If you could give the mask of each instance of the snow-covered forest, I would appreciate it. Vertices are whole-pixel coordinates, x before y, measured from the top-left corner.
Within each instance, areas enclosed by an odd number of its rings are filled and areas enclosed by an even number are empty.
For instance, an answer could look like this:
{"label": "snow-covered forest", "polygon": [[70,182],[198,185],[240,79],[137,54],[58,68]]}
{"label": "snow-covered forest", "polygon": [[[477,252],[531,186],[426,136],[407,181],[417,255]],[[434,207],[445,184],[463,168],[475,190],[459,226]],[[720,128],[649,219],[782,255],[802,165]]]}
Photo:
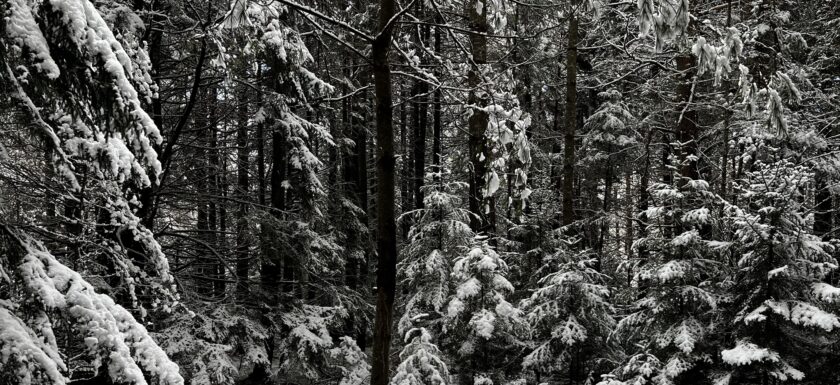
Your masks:
{"label": "snow-covered forest", "polygon": [[840,1],[827,0],[0,0],[0,385],[759,385],[840,383]]}

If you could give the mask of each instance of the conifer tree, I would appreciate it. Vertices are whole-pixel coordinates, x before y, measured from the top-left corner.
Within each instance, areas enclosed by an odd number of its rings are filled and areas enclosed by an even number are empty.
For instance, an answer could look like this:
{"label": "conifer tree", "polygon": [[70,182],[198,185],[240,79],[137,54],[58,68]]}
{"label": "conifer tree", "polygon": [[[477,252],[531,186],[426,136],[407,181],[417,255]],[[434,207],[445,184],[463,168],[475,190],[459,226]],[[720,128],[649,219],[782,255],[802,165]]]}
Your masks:
{"label": "conifer tree", "polygon": [[446,385],[452,383],[446,362],[443,360],[441,352],[433,342],[430,334],[423,326],[409,330],[405,337],[407,343],[400,354],[400,363],[390,384],[397,385]]}
{"label": "conifer tree", "polygon": [[722,361],[731,366],[721,378],[721,383],[738,383],[746,381],[799,381],[804,379],[809,357],[818,356],[828,344],[834,343],[831,334],[840,328],[840,319],[829,304],[837,301],[840,289],[823,282],[823,278],[838,266],[832,255],[833,247],[812,232],[803,199],[813,175],[809,168],[784,160],[769,164],[759,162],[738,187],[741,192],[740,204],[729,208],[727,218],[734,222],[736,236],[732,245],[738,258],[738,269],[733,281],[732,334],[733,342],[721,352]]}
{"label": "conifer tree", "polygon": [[489,381],[493,383],[504,379],[504,372],[498,370],[493,363],[503,362],[513,356],[522,347],[523,339],[527,337],[527,327],[521,311],[505,299],[513,292],[514,288],[506,278],[509,273],[508,265],[488,242],[486,237],[477,236],[470,243],[469,250],[455,260],[452,276],[456,283],[455,291],[448,303],[443,335],[444,344],[449,352],[459,358],[462,364],[458,369],[463,377],[460,382]]}
{"label": "conifer tree", "polygon": [[[635,280],[642,297],[634,304],[634,312],[619,321],[616,338],[630,338],[628,357],[616,371],[615,378],[631,383],[639,380],[670,384],[692,379],[710,378],[708,363],[715,354],[716,311],[719,301],[716,286],[722,274],[721,264],[717,260],[719,242],[711,239],[711,226],[719,224],[712,211],[720,202],[717,196],[709,190],[707,181],[681,178],[682,188],[662,183],[651,186],[653,205],[644,213],[649,222],[646,236],[636,241],[635,247],[643,247],[648,253],[648,260],[636,275]],[[642,361],[646,367],[640,378],[637,367]]]}
{"label": "conifer tree", "polygon": [[615,326],[614,309],[609,299],[609,291],[606,285],[607,276],[593,269],[597,261],[589,251],[577,252],[562,242],[553,254],[546,256],[536,275],[542,276],[536,290],[521,305],[531,328],[531,338],[539,345],[523,359],[523,369],[558,378],[567,378],[570,383],[586,383],[598,379],[597,373],[604,370],[604,362],[612,355],[609,337]]}

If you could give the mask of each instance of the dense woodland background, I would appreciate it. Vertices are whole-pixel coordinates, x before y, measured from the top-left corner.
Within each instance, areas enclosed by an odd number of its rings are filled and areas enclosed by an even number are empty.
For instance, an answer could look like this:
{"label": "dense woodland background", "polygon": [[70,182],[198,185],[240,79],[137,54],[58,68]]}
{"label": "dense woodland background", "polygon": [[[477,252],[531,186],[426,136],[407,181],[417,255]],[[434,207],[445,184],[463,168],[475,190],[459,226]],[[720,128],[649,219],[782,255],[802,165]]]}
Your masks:
{"label": "dense woodland background", "polygon": [[1,0],[0,21],[0,384],[259,384],[336,385],[719,384],[840,384],[840,289],[838,283],[840,180],[840,2],[817,0]]}

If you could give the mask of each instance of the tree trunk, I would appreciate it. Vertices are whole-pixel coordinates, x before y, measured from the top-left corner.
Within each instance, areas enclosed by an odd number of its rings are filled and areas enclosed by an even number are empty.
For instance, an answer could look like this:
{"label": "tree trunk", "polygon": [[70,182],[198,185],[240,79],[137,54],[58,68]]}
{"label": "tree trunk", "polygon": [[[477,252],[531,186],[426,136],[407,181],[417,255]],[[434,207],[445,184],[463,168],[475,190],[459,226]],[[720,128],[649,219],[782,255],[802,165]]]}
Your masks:
{"label": "tree trunk", "polygon": [[684,77],[678,82],[677,89],[677,96],[678,100],[677,107],[678,118],[677,133],[680,144],[679,160],[680,164],[677,166],[683,179],[679,182],[681,187],[689,179],[695,180],[699,178],[697,159],[697,148],[698,128],[696,123],[698,118],[697,111],[690,106],[691,95],[693,91],[692,86],[693,72],[691,69],[695,60],[694,56],[690,54],[685,54],[676,57],[677,66],[677,70],[684,73]]}
{"label": "tree trunk", "polygon": [[249,149],[248,126],[248,107],[247,89],[240,85],[236,142],[237,146],[237,186],[235,195],[238,201],[236,216],[237,220],[236,229],[236,266],[237,284],[236,293],[239,300],[245,300],[248,296],[249,262],[249,246],[247,242],[247,220],[249,193]]}
{"label": "tree trunk", "polygon": [[478,13],[477,0],[465,2],[465,11],[468,16],[469,28],[473,33],[469,34],[472,50],[473,65],[469,68],[467,81],[470,89],[468,103],[475,107],[468,120],[469,140],[469,159],[471,166],[469,184],[469,208],[473,215],[470,219],[470,226],[475,232],[490,235],[495,227],[495,203],[492,196],[486,196],[488,166],[491,161],[491,157],[485,135],[489,120],[489,116],[485,111],[477,109],[487,107],[488,99],[476,89],[481,85],[481,69],[487,62],[487,39],[486,35],[490,29],[488,24],[485,5],[481,7],[482,13]]}
{"label": "tree trunk", "polygon": [[[440,180],[442,171],[441,164],[441,146],[442,124],[442,117],[441,102],[442,96],[440,87],[436,87],[433,96],[433,136],[432,159],[432,170],[435,175],[435,181]],[[434,48],[435,54],[439,55],[442,51],[441,47],[442,41],[441,27],[436,26],[434,34],[435,39]],[[435,74],[439,79],[442,73],[436,66]]]}
{"label": "tree trunk", "polygon": [[[148,45],[148,52],[150,64],[153,71],[151,74],[155,84],[160,84],[159,82],[161,63],[161,50],[163,34],[163,28],[161,27],[164,17],[160,9],[156,8],[160,5],[156,2],[149,2],[149,7],[148,11],[152,13],[149,24],[146,29],[145,41]],[[157,177],[152,174],[150,177],[152,181],[152,185],[141,189],[138,194],[141,205],[137,211],[137,215],[143,225],[151,231],[153,227],[155,214],[152,210],[157,189],[154,185],[157,181]],[[151,100],[151,117],[161,133],[165,132],[163,121],[163,115],[162,102],[159,94],[156,93]],[[138,0],[133,4],[136,11],[142,11],[146,2]],[[160,153],[160,147],[156,146],[156,151]]]}
{"label": "tree trunk", "polygon": [[[410,174],[412,170],[408,140],[408,121],[407,114],[408,106],[406,102],[400,104],[400,155],[401,162],[400,191],[400,206],[402,214],[411,210],[412,200],[410,196],[411,192],[410,184],[411,180]],[[403,240],[407,240],[409,229],[410,228],[409,221],[404,219],[401,223],[401,232]],[[403,101],[407,100],[409,96],[403,87],[401,94]],[[412,88],[411,96],[414,96],[414,88]]]}
{"label": "tree trunk", "polygon": [[[425,96],[421,101],[415,104],[415,108],[417,112],[415,116],[417,118],[414,135],[414,172],[413,194],[414,200],[414,209],[422,209],[424,205],[423,200],[422,188],[424,184],[426,145],[426,128],[427,124],[426,103]],[[420,84],[420,94],[422,95],[428,92],[428,87],[425,82]]]}
{"label": "tree trunk", "polygon": [[[600,220],[602,221],[599,231],[598,250],[598,259],[595,266],[596,270],[600,271],[605,259],[604,247],[608,242],[609,234],[609,227],[608,214],[611,209],[611,203],[613,192],[613,174],[612,170],[613,166],[610,155],[608,156],[604,179],[604,192],[602,204],[602,208],[604,217]],[[607,154],[611,154],[612,150],[610,146],[608,146]]]}
{"label": "tree trunk", "polygon": [[266,173],[265,168],[265,117],[266,113],[263,101],[263,85],[262,66],[258,66],[257,79],[259,92],[258,93],[258,107],[262,114],[261,119],[257,124],[256,137],[257,154],[256,155],[258,187],[258,202],[261,206],[265,206],[266,202],[266,181],[265,177]]}
{"label": "tree trunk", "polygon": [[[278,130],[273,132],[272,139],[272,170],[270,178],[272,215],[279,221],[283,218],[283,213],[286,209],[286,195],[282,183],[286,177],[286,146],[284,133]],[[261,285],[263,293],[267,298],[269,306],[276,306],[279,299],[279,284],[281,272],[281,257],[273,244],[270,233],[268,233],[268,227],[263,226],[263,241],[266,245],[266,255],[263,259],[261,266]]]}
{"label": "tree trunk", "polygon": [[[210,294],[212,298],[221,298],[224,294],[225,286],[223,274],[223,261],[219,260],[212,252],[219,250],[220,222],[220,211],[223,203],[221,189],[221,175],[223,169],[220,164],[219,128],[217,123],[215,106],[217,95],[216,87],[212,87],[208,92],[207,98],[203,102],[207,111],[207,127],[199,127],[200,130],[209,130],[210,136],[210,142],[207,150],[208,154],[209,173],[206,178],[209,185],[208,210],[208,244],[215,250],[207,250],[206,255],[210,256],[208,270],[212,283],[212,290]],[[205,192],[199,190],[199,194]]]}
{"label": "tree trunk", "polygon": [[573,223],[575,219],[573,192],[574,188],[575,134],[577,123],[577,116],[576,112],[577,102],[576,88],[577,64],[578,20],[573,9],[568,15],[568,42],[566,58],[566,100],[564,146],[562,199],[563,225],[567,226]]}
{"label": "tree trunk", "polygon": [[[424,206],[422,189],[424,185],[426,149],[426,134],[428,122],[428,98],[429,86],[426,81],[421,81],[418,86],[419,97],[415,99],[414,107],[416,111],[415,114],[416,122],[414,140],[414,182],[413,187],[414,205],[414,209],[422,209]],[[430,30],[428,25],[420,27],[419,45],[424,46],[428,43]],[[420,53],[421,57],[421,68],[428,68],[428,57],[421,49]],[[423,19],[425,15],[424,10],[424,2],[417,2],[417,14]]]}
{"label": "tree trunk", "polygon": [[[219,188],[220,194],[217,205],[218,215],[217,219],[219,232],[217,236],[217,246],[219,250],[228,251],[227,236],[227,212],[228,190],[227,157],[226,155],[222,157],[221,168],[222,171],[219,176]],[[221,259],[217,259],[216,268],[216,275],[215,298],[221,298],[225,296],[227,288],[227,276],[226,278],[227,269],[225,261]]]}
{"label": "tree trunk", "polygon": [[633,218],[634,214],[633,209],[632,174],[632,169],[628,168],[625,174],[625,188],[624,192],[625,196],[625,226],[624,247],[628,262],[633,259],[633,254],[632,245],[634,237],[634,223]]}
{"label": "tree trunk", "polygon": [[372,65],[376,103],[377,161],[377,248],[378,258],[376,310],[372,354],[371,385],[389,385],[390,349],[396,287],[397,239],[395,217],[395,158],[393,140],[392,93],[391,75],[388,57],[392,35],[392,26],[388,23],[395,13],[395,0],[379,0],[378,33],[372,45]]}
{"label": "tree trunk", "polygon": [[[647,236],[648,217],[646,211],[649,207],[649,201],[650,197],[649,188],[651,172],[651,152],[650,147],[654,130],[651,126],[645,137],[644,150],[644,163],[640,171],[639,198],[637,203],[638,219],[636,222],[638,238],[642,238]],[[646,247],[641,243],[637,251],[638,260],[639,260],[638,266],[641,267],[645,265],[649,254]],[[644,296],[644,287],[640,287],[638,295],[639,299]],[[631,276],[628,270],[628,285],[630,284]]]}
{"label": "tree trunk", "polygon": [[723,146],[721,160],[721,178],[720,195],[726,200],[728,197],[728,173],[729,163],[728,165],[729,157],[729,146],[730,134],[729,117],[727,117],[724,122],[724,129],[722,143],[723,141]]}
{"label": "tree trunk", "polygon": [[827,175],[823,172],[816,172],[815,210],[813,228],[814,234],[826,240],[830,239],[833,226],[833,201],[831,192],[829,189],[830,184],[827,179]]}

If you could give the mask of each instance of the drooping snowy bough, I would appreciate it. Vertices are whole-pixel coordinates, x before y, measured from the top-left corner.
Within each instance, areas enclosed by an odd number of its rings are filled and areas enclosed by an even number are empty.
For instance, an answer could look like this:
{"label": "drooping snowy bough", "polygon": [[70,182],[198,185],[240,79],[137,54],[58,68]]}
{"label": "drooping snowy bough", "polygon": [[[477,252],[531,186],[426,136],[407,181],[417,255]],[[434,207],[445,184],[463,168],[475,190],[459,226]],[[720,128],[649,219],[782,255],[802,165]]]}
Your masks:
{"label": "drooping snowy bough", "polygon": [[4,261],[18,268],[13,272],[3,272],[0,288],[18,293],[0,300],[0,371],[0,379],[22,384],[65,384],[67,367],[57,344],[53,326],[66,321],[83,340],[88,354],[94,358],[94,366],[103,366],[114,383],[144,385],[149,383],[143,373],[147,373],[160,385],[181,385],[183,381],[178,368],[152,339],[146,329],[124,308],[107,295],[96,293],[92,285],[77,273],[60,262],[39,243],[4,226],[2,228],[6,257]]}
{"label": "drooping snowy bough", "polygon": [[[150,230],[142,226],[134,212],[138,207],[136,192],[153,184],[161,170],[155,147],[163,141],[155,122],[142,108],[157,92],[151,79],[149,58],[138,40],[144,22],[124,6],[107,10],[126,13],[115,26],[88,0],[11,0],[0,3],[0,88],[6,116],[20,123],[20,131],[8,130],[0,142],[0,168],[5,184],[28,187],[33,195],[46,197],[47,207],[28,207],[11,222],[0,222],[0,383],[31,384],[68,384],[71,370],[80,365],[92,365],[95,371],[117,384],[183,384],[177,365],[170,361],[127,307],[143,318],[148,308],[168,309],[178,301],[167,260]],[[102,266],[106,282],[90,281],[69,267]],[[65,228],[56,227],[54,201],[65,202]],[[33,162],[29,151],[45,152],[44,163]]]}

